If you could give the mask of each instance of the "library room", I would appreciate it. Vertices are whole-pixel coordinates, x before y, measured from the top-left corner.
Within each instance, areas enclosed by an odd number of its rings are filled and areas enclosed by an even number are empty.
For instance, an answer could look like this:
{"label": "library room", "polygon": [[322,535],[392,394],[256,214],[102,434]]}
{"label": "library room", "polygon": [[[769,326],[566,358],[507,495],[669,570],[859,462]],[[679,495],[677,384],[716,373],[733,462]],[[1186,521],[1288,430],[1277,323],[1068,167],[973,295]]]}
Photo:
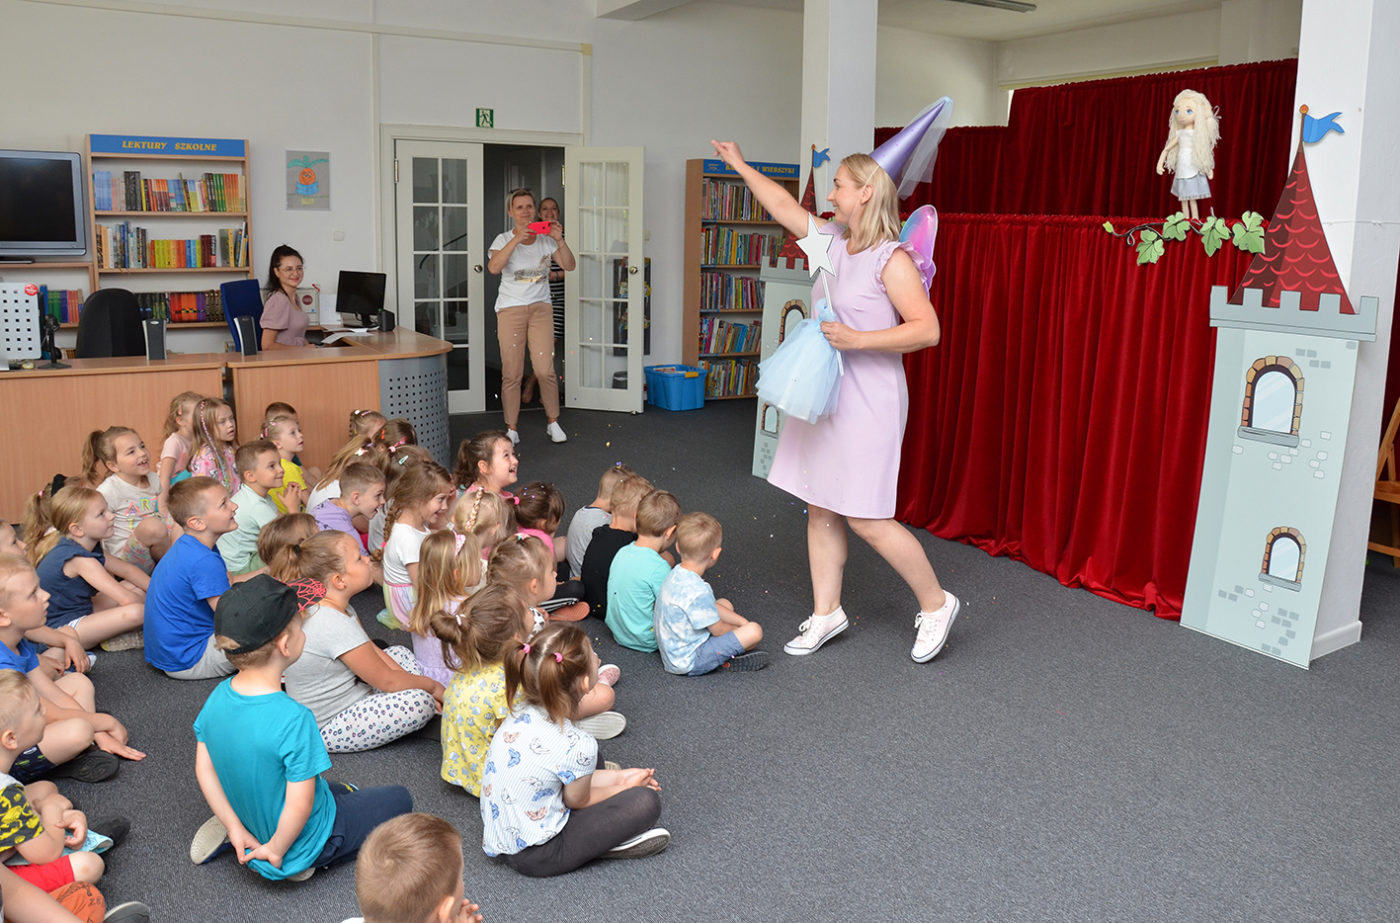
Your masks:
{"label": "library room", "polygon": [[1400,720],[1399,381],[1392,320],[1400,261],[1399,4],[1372,0],[0,0],[7,52],[0,56],[0,423],[10,435],[0,472],[0,897],[6,921],[140,921],[805,920],[963,921],[1393,920],[1400,893],[1386,860],[1400,845],[1390,726]]}

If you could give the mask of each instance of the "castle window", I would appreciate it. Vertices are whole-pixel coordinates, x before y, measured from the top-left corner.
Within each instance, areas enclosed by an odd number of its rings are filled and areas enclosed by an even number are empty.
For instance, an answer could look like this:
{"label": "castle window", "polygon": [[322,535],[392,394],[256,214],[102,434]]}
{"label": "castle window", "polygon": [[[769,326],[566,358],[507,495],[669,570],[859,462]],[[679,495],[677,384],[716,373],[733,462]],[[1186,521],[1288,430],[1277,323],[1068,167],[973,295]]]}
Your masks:
{"label": "castle window", "polygon": [[1242,438],[1292,447],[1298,446],[1304,383],[1300,369],[1290,358],[1281,356],[1268,356],[1256,360],[1245,373],[1246,385],[1238,434]]}
{"label": "castle window", "polygon": [[1298,530],[1288,527],[1277,527],[1268,534],[1261,568],[1260,579],[1273,585],[1297,591],[1301,589],[1301,581],[1307,544]]}

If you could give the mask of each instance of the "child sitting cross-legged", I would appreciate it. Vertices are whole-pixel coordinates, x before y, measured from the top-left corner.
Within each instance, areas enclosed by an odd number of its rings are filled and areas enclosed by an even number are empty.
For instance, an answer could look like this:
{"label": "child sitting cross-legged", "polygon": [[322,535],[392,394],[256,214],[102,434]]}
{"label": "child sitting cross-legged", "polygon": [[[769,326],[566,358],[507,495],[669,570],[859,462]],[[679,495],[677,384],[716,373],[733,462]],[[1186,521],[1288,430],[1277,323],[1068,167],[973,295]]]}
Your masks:
{"label": "child sitting cross-legged", "polygon": [[654,826],[661,812],[660,791],[653,769],[597,769],[597,740],[570,720],[581,699],[597,682],[598,661],[587,635],[574,623],[553,623],[506,653],[505,678],[510,713],[492,738],[483,772],[480,802],[484,852],[527,876],[544,877],[567,873],[596,858],[632,858],[652,855],[666,848],[670,832]]}
{"label": "child sitting cross-legged", "polygon": [[385,821],[373,830],[362,846],[356,864],[356,894],[362,917],[345,923],[483,923],[478,905],[464,898],[462,835],[451,823],[439,817],[423,813],[409,813]]}
{"label": "child sitting cross-legged", "polygon": [[622,646],[645,652],[657,651],[654,612],[657,595],[663,582],[672,569],[662,554],[672,543],[682,510],[673,495],[665,491],[653,491],[643,498],[637,509],[637,540],[619,551],[612,561],[608,579],[608,600],[605,620],[615,639]]}
{"label": "child sitting cross-legged", "polygon": [[727,599],[716,599],[710,586],[704,579],[704,573],[719,560],[721,549],[722,530],[719,522],[707,513],[695,512],[682,516],[676,528],[676,546],[682,560],[665,578],[658,594],[654,611],[655,633],[664,667],[670,673],[696,676],[711,672],[721,666],[736,670],[749,671],[761,669],[770,661],[767,652],[752,650],[763,637],[760,625],[739,615]]}
{"label": "child sitting cross-legged", "polygon": [[235,462],[242,484],[232,496],[232,501],[238,512],[236,529],[217,538],[217,548],[229,573],[239,575],[259,570],[265,563],[258,554],[257,547],[261,530],[281,514],[270,492],[284,484],[284,471],[277,447],[267,440],[254,440],[239,447],[235,454]]}
{"label": "child sitting cross-legged", "polygon": [[358,516],[366,525],[385,503],[385,478],[383,472],[372,464],[357,462],[345,466],[338,479],[339,494],[307,509],[321,529],[339,531],[352,536],[362,551],[369,552],[354,521]]}
{"label": "child sitting cross-legged", "polygon": [[355,855],[366,836],[378,823],[411,810],[411,796],[401,785],[355,790],[343,784],[332,786],[320,775],[332,767],[313,713],[282,691],[281,680],[288,667],[298,660],[306,641],[300,612],[319,593],[319,587],[289,587],[264,574],[234,586],[222,596],[214,616],[218,647],[239,672],[214,688],[194,724],[197,746],[195,771],[199,786],[214,816],[198,830],[189,848],[192,861],[203,865],[230,844],[238,860],[270,880],[306,880],[314,870]]}
{"label": "child sitting cross-legged", "polygon": [[87,839],[88,824],[84,813],[76,810],[51,782],[43,781],[25,785],[9,773],[17,756],[39,743],[45,731],[45,707],[37,689],[24,674],[10,669],[0,670],[0,860],[7,860],[16,853],[28,863],[9,866],[18,877],[47,891],[54,891],[73,881],[97,882],[105,868],[102,858],[94,852],[76,851],[64,856],[65,847],[80,848]]}
{"label": "child sitting cross-legged", "polygon": [[128,746],[127,729],[113,716],[96,711],[94,686],[86,676],[76,672],[64,673],[55,681],[25,636],[50,644],[78,643],[73,637],[45,626],[45,615],[49,594],[42,589],[36,572],[26,559],[0,554],[0,669],[11,669],[26,674],[45,703],[48,723],[41,738],[15,759],[9,773],[27,782],[48,774],[90,782],[102,781],[117,773],[117,755],[138,761],[146,755]]}
{"label": "child sitting cross-legged", "polygon": [[611,518],[609,522],[596,528],[589,542],[580,567],[580,578],[584,588],[584,601],[588,603],[592,615],[605,618],[608,599],[608,579],[613,560],[619,550],[637,540],[636,521],[638,506],[642,498],[653,490],[651,483],[641,476],[625,476],[615,484],[611,498]]}
{"label": "child sitting cross-legged", "polygon": [[338,531],[321,531],[302,542],[296,557],[302,579],[315,581],[322,589],[323,597],[307,609],[303,628],[306,639],[301,657],[285,669],[284,680],[288,695],[312,710],[328,752],[356,752],[376,748],[425,727],[436,714],[444,693],[442,684],[425,675],[410,650],[399,645],[382,650],[373,643],[348,605],[354,595],[372,586],[371,561],[353,537]]}
{"label": "child sitting cross-legged", "polygon": [[[213,478],[197,476],[173,484],[170,493],[171,512],[185,532],[158,563],[152,575],[146,599],[144,633],[146,661],[175,679],[207,679],[228,675],[235,670],[214,643],[214,608],[222,594],[230,588],[231,579],[224,562],[214,547],[219,537],[237,529],[237,507],[222,484]],[[250,573],[232,579],[236,581],[247,580]]]}
{"label": "child sitting cross-legged", "polygon": [[605,470],[600,478],[596,496],[590,503],[576,511],[570,521],[566,539],[566,555],[570,580],[580,580],[583,557],[596,529],[611,522],[611,496],[614,486],[625,477],[636,474],[628,466],[617,463]]}

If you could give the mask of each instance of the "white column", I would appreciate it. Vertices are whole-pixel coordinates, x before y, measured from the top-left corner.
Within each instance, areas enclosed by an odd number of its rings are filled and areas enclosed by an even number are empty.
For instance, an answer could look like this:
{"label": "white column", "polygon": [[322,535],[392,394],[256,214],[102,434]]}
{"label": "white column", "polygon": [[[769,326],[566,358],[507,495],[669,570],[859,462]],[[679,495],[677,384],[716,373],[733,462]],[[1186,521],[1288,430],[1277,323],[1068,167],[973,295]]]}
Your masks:
{"label": "white column", "polygon": [[829,148],[832,159],[825,184],[818,181],[816,188],[819,212],[837,163],[847,154],[872,151],[875,107],[877,0],[804,0],[803,83],[800,150],[797,160],[804,178],[810,165],[810,144],[815,144],[818,150]]}
{"label": "white column", "polygon": [[[1366,294],[1380,298],[1376,343],[1361,343],[1342,481],[1312,653],[1314,658],[1356,642],[1360,636],[1359,607],[1382,415],[1389,413],[1382,405],[1392,321],[1400,237],[1400,185],[1394,152],[1400,148],[1400,58],[1394,50],[1400,42],[1400,4],[1392,0],[1304,0],[1295,108],[1306,103],[1314,117],[1340,111],[1345,135],[1331,134],[1322,142],[1307,147],[1306,155],[1317,208],[1337,268],[1353,304]],[[1295,122],[1294,146],[1300,131]]]}

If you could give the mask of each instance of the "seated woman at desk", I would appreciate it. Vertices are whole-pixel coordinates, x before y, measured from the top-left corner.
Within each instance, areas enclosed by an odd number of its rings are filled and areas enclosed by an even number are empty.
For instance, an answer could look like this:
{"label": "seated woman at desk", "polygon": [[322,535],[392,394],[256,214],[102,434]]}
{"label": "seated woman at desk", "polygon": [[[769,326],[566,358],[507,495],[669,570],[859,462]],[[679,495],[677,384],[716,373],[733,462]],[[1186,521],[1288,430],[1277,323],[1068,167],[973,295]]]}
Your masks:
{"label": "seated woman at desk", "polygon": [[260,322],[262,333],[260,348],[262,351],[307,346],[305,335],[310,319],[297,305],[297,289],[303,278],[303,261],[301,255],[293,248],[284,244],[276,247],[272,253],[266,289],[270,293],[265,302]]}

